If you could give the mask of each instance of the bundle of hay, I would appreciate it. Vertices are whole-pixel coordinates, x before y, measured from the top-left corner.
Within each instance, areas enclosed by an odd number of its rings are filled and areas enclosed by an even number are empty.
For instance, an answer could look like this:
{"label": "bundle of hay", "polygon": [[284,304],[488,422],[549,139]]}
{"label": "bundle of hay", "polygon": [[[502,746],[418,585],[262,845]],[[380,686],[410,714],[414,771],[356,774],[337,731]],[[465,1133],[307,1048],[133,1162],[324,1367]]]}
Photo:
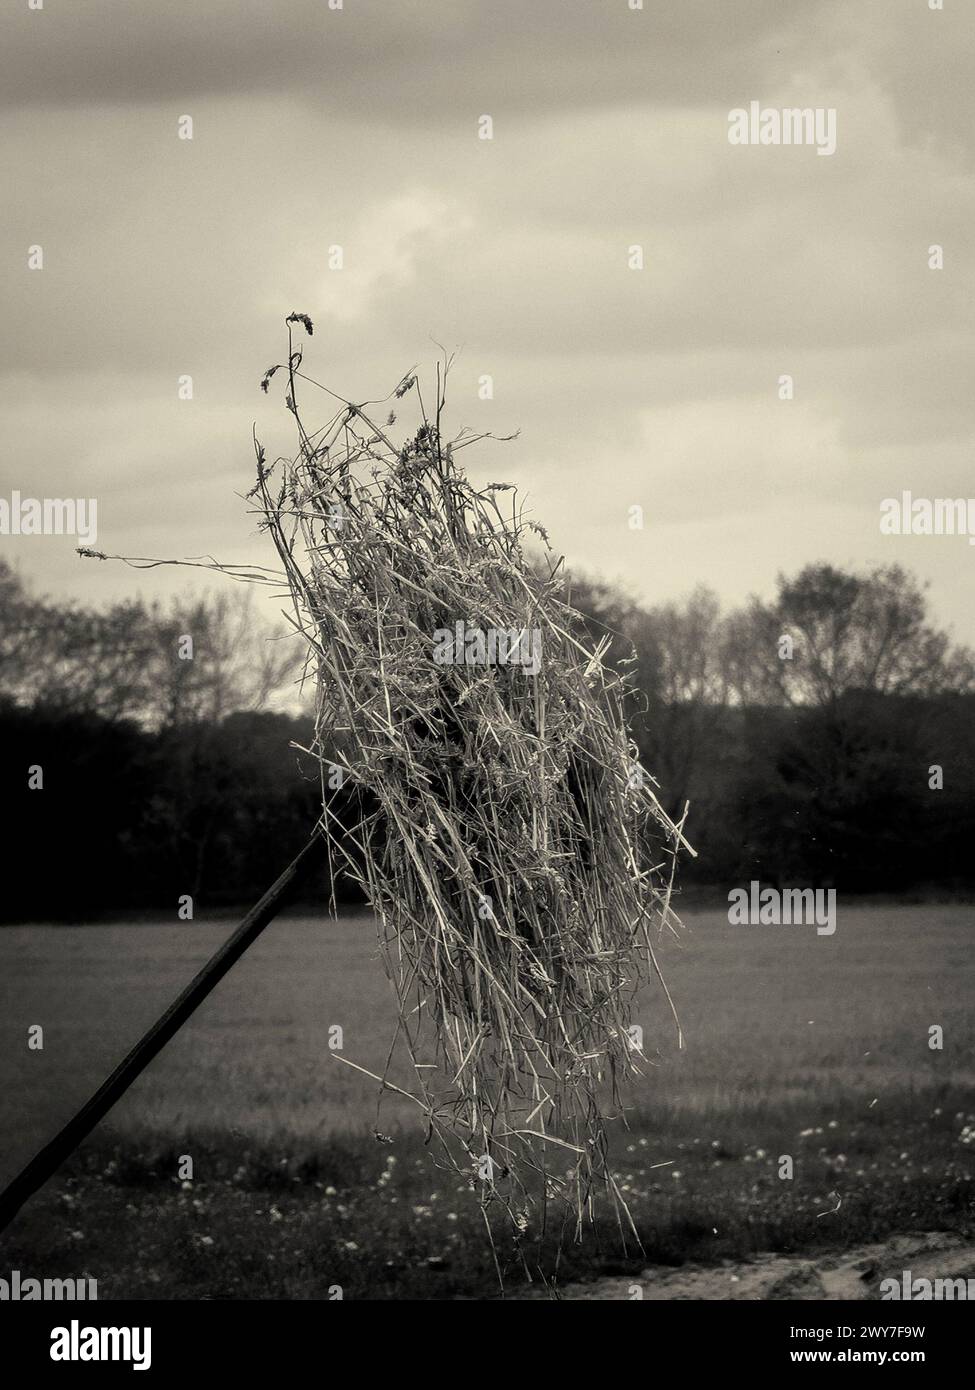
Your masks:
{"label": "bundle of hay", "polygon": [[[258,445],[257,504],[285,568],[300,629],[310,645],[318,691],[314,754],[322,768],[323,824],[335,865],[360,884],[378,918],[382,956],[400,1007],[399,1038],[408,1053],[413,1084],[400,1089],[386,1075],[377,1081],[413,1096],[451,1161],[467,1174],[486,1207],[505,1211],[517,1232],[526,1228],[538,1203],[563,1200],[579,1222],[601,1188],[620,1201],[606,1158],[605,1111],[617,1106],[617,1082],[641,1063],[629,1014],[634,993],[656,970],[654,935],[674,925],[669,903],[675,851],[683,836],[657,803],[652,780],[640,769],[624,718],[625,682],[606,662],[606,643],[591,651],[576,613],[564,602],[560,565],[535,560],[525,545],[540,528],[524,518],[511,489],[498,485],[476,489],[455,459],[473,435],[445,443],[441,431],[446,370],[437,372],[437,398],[429,415],[413,374],[390,393],[417,401],[417,427],[401,446],[362,407],[344,402],[322,430],[307,430],[297,404],[301,357],[291,342],[291,324],[311,322],[295,314],[289,321],[289,359],[264,377],[283,369],[300,445],[297,456],[269,466]],[[333,812],[337,781],[358,790],[362,814],[352,831]]]}

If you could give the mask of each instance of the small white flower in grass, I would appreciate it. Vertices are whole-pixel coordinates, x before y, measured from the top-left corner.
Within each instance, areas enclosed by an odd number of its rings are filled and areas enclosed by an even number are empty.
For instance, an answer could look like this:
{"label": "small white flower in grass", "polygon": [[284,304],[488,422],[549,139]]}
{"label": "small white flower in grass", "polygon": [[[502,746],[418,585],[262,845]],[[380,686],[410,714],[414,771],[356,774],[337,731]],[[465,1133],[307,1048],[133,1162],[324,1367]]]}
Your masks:
{"label": "small white flower in grass", "polygon": [[353,1252],[358,1251],[359,1247],[357,1243],[353,1241],[346,1241],[343,1243],[343,1247],[346,1251]]}
{"label": "small white flower in grass", "polygon": [[325,1196],[333,1196],[337,1195],[337,1189],[333,1186],[330,1185],[325,1187]]}
{"label": "small white flower in grass", "polygon": [[682,1175],[680,1171],[675,1169],[671,1173],[671,1177],[676,1180],[680,1179]]}
{"label": "small white flower in grass", "polygon": [[269,1209],[269,1217],[272,1222],[277,1222],[283,1220],[283,1215],[277,1207],[276,1205],[272,1205]]}

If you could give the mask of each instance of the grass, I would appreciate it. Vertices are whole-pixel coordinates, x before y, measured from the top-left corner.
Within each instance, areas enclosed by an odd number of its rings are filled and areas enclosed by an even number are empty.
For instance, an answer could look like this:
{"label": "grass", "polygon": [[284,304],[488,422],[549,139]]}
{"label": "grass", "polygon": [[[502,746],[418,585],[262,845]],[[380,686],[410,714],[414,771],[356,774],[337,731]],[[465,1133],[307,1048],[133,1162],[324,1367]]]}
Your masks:
{"label": "grass", "polygon": [[[346,1056],[374,1070],[391,1037],[396,1009],[375,953],[374,924],[366,917],[333,923],[294,919],[276,923],[96,1133],[68,1169],[34,1200],[2,1240],[1,1267],[51,1274],[90,1273],[103,1297],[324,1297],[337,1284],[349,1298],[495,1297],[497,1284],[475,1201],[453,1174],[434,1168],[412,1107],[392,1096],[376,1120],[375,1085],[328,1055],[329,1025],[343,1026]],[[851,1245],[898,1231],[973,1228],[973,1148],[962,1136],[974,1122],[971,908],[956,906],[843,908],[835,938],[819,938],[802,928],[730,928],[719,912],[690,911],[686,941],[665,963],[687,1037],[684,1053],[669,1052],[635,1093],[630,1133],[614,1126],[612,1161],[647,1253],[622,1255],[618,1234],[605,1224],[562,1255],[561,1278],[688,1260],[714,1261],[760,1251]],[[90,1091],[117,1057],[228,931],[228,923],[134,927],[14,928],[0,933],[0,1125],[3,1172],[9,1176]],[[552,1265],[552,1251],[530,1230],[522,1243],[533,1264]],[[519,1287],[514,1241],[499,1243],[512,1290]],[[193,1155],[195,1180],[186,1188],[176,1175],[180,1154]],[[26,1050],[26,1028],[45,1025],[44,1052]],[[787,1152],[795,1159],[795,1179],[779,1179],[777,1159]],[[944,1027],[944,1051],[927,1048],[932,1023]],[[387,1146],[371,1136],[377,1126],[396,1141]]]}
{"label": "grass", "polygon": [[[368,1139],[242,1142],[203,1128],[179,1140],[150,1134],[98,1138],[21,1220],[6,1242],[5,1263],[12,1269],[85,1273],[98,1279],[100,1298],[327,1298],[338,1287],[346,1298],[497,1298],[494,1263],[472,1195],[449,1174],[435,1171],[415,1135],[384,1147]],[[730,1118],[647,1112],[629,1136],[616,1171],[645,1249],[624,1251],[612,1226],[601,1222],[581,1246],[568,1244],[556,1266],[553,1233],[498,1242],[509,1294],[526,1286],[522,1254],[533,1272],[558,1270],[562,1280],[614,1273],[637,1273],[648,1263],[716,1262],[772,1249],[787,1252],[876,1240],[900,1231],[972,1229],[971,1153],[957,1141],[962,1125],[961,1096],[946,1090],[929,1111],[915,1092],[890,1097],[884,1109],[863,1111],[853,1096],[831,1110],[835,1117],[806,1134],[799,1102],[771,1114],[764,1103]],[[798,1177],[788,1184],[777,1177],[778,1154],[793,1153]],[[187,1151],[194,1157],[194,1181],[179,1181],[177,1165]]]}

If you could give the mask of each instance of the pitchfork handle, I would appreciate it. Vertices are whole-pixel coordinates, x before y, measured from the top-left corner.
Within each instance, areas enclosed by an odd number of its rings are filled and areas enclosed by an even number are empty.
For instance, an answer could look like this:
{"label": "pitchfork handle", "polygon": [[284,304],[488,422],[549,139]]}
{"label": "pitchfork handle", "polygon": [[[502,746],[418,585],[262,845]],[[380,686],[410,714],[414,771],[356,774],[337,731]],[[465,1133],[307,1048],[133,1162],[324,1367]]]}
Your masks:
{"label": "pitchfork handle", "polygon": [[282,907],[288,894],[309,872],[323,843],[319,830],[315,834],[186,988],[127,1054],[107,1079],[67,1124],[27,1165],[0,1195],[0,1231],[6,1228],[27,1200],[42,1186],[93,1129],[206,998]]}

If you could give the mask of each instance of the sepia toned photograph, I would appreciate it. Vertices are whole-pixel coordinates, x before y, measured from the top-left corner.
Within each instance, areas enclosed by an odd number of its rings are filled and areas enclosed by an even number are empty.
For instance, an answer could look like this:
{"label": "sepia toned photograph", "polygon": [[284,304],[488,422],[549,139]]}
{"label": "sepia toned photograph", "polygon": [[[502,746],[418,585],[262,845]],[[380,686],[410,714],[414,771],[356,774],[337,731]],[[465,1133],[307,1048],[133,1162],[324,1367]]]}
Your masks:
{"label": "sepia toned photograph", "polygon": [[248,1338],[295,1310],[288,1338],[342,1337],[348,1303],[667,1302],[634,1317],[700,1371],[743,1338],[780,1375],[805,1362],[946,1367],[975,1293],[975,480],[975,263],[975,14],[964,0],[120,0],[11,0],[0,17],[4,447],[0,483],[0,759],[5,876],[0,908],[0,1331],[36,1368],[93,1362],[176,1380],[188,1343],[220,1325],[245,1370]]}

